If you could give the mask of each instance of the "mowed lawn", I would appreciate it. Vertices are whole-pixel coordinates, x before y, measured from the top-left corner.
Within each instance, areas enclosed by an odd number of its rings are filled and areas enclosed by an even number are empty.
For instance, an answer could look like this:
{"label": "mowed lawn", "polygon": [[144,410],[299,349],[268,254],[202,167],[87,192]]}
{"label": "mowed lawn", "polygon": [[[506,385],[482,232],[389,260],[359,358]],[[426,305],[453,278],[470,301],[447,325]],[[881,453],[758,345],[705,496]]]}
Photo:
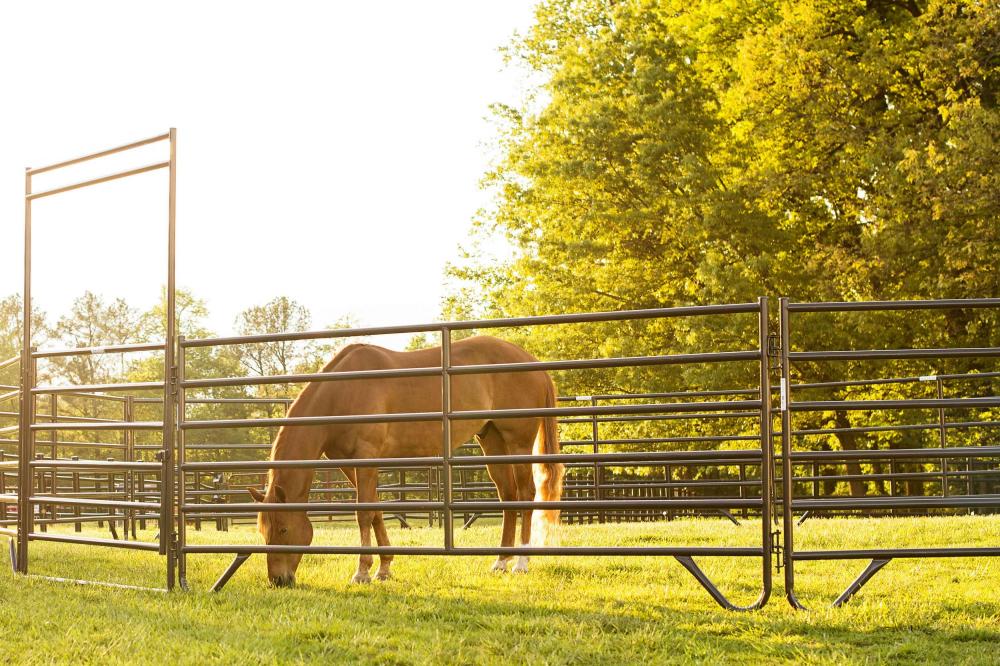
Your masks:
{"label": "mowed lawn", "polygon": [[[489,557],[396,557],[394,580],[362,586],[348,583],[356,562],[353,556],[311,556],[302,561],[295,590],[266,588],[263,556],[254,555],[220,595],[206,591],[231,558],[204,554],[189,558],[192,592],[164,594],[58,583],[0,573],[0,654],[7,663],[221,663],[248,664],[296,662],[561,664],[566,663],[942,663],[1000,663],[1000,563],[996,559],[900,560],[890,563],[847,607],[829,610],[828,605],[866,562],[802,563],[797,570],[800,596],[812,611],[792,611],[785,602],[778,574],[770,605],[755,613],[731,613],[720,609],[678,563],[670,558],[534,557],[529,575],[491,575]],[[799,530],[801,548],[1000,544],[1000,515],[943,518],[810,519]],[[562,543],[630,545],[754,545],[759,537],[758,523],[701,519],[646,524],[563,526]],[[143,585],[162,585],[162,559],[152,554],[51,543],[32,543],[32,572],[58,576],[94,578]],[[758,558],[707,558],[699,562],[735,603],[750,603],[760,590]],[[256,542],[259,538],[248,525],[223,534],[210,529],[190,533],[192,543]],[[396,544],[440,544],[440,529],[389,527]],[[345,524],[318,528],[316,543],[356,544],[356,529]],[[499,537],[495,523],[455,531],[461,545],[492,543]]]}

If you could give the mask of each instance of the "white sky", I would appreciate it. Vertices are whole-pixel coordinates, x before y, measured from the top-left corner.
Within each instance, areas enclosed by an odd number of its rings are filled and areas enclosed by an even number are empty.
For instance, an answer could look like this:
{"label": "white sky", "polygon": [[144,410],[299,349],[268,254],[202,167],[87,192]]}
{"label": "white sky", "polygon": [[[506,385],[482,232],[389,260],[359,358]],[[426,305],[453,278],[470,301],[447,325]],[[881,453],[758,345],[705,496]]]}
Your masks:
{"label": "white sky", "polygon": [[[490,164],[493,127],[487,115],[490,102],[516,102],[525,82],[523,72],[505,70],[498,49],[531,24],[534,0],[466,1],[450,2],[43,2],[2,3],[0,16],[0,85],[5,92],[0,118],[0,295],[20,291],[24,170],[178,128],[178,284],[209,302],[212,328],[227,335],[239,310],[282,294],[295,298],[311,309],[317,329],[350,312],[365,325],[419,323],[436,318],[443,290],[443,267],[466,237],[472,216],[489,200],[477,183]],[[34,301],[52,316],[60,314],[86,289],[145,308],[154,303],[165,279],[166,171],[158,171],[34,202]],[[35,190],[165,159],[165,142],[124,158],[36,177]]]}

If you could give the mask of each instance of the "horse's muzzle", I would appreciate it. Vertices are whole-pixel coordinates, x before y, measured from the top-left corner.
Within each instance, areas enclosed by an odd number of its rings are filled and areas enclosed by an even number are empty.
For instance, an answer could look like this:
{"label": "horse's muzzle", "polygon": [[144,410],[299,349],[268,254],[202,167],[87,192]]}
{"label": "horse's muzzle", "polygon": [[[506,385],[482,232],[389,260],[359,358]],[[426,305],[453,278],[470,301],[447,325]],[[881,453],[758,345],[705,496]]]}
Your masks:
{"label": "horse's muzzle", "polygon": [[285,575],[275,576],[270,578],[271,584],[275,587],[293,587],[295,584],[295,578],[294,574],[283,574]]}

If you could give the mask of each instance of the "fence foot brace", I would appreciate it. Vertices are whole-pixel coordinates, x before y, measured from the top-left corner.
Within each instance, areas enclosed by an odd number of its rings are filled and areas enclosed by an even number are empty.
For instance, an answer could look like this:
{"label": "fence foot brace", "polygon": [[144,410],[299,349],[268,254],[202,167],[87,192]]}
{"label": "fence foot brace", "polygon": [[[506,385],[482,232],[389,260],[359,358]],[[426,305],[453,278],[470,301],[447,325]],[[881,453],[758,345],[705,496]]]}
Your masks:
{"label": "fence foot brace", "polygon": [[732,611],[746,612],[756,610],[764,606],[766,602],[767,598],[766,594],[762,595],[754,604],[744,607],[734,605],[728,600],[694,561],[692,557],[686,556],[675,556],[676,560],[687,569],[702,586],[722,608]]}
{"label": "fence foot brace", "polygon": [[865,569],[861,573],[832,604],[832,607],[840,607],[847,603],[868,581],[886,565],[892,560],[890,559],[873,559]]}
{"label": "fence foot brace", "polygon": [[217,592],[221,590],[236,572],[249,558],[250,554],[244,553],[236,555],[233,561],[214,584],[211,588],[211,592]]}

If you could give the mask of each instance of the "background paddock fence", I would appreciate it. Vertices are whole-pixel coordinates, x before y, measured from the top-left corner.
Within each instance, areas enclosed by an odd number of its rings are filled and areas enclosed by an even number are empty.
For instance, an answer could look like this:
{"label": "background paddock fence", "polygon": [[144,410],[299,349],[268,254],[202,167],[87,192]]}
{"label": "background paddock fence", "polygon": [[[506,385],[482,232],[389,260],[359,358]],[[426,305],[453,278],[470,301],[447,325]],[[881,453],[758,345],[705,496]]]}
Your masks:
{"label": "background paddock fence", "polygon": [[[175,274],[176,131],[26,172],[23,347],[20,356],[0,362],[0,532],[10,538],[14,570],[29,576],[31,543],[44,541],[137,550],[160,555],[164,591],[187,586],[187,572],[201,554],[220,553],[235,556],[212,588],[219,591],[251,555],[270,553],[338,554],[651,556],[675,558],[721,606],[734,611],[761,608],[771,597],[774,572],[783,570],[786,599],[800,609],[794,581],[799,562],[863,558],[870,563],[833,604],[842,605],[893,558],[1000,556],[1000,548],[926,547],[892,543],[859,550],[806,550],[797,548],[796,527],[824,516],[995,514],[1000,507],[1000,372],[997,333],[990,328],[980,347],[950,346],[947,334],[932,348],[815,350],[804,347],[810,316],[837,334],[851,329],[839,316],[876,317],[888,312],[996,312],[1000,299],[795,304],[784,297],[774,318],[764,296],[755,302],[197,339],[177,336]],[[167,171],[167,335],[164,341],[93,348],[40,350],[33,347],[31,324],[31,205],[33,200],[161,169]],[[739,343],[677,354],[643,348],[641,354],[470,366],[451,363],[452,341],[473,332],[510,331],[517,338],[563,326],[647,326],[657,322],[709,322],[723,330],[729,317],[744,323]],[[257,376],[187,376],[188,357],[203,350],[281,342],[328,341],[418,333],[440,336],[440,361],[433,367]],[[512,509],[561,509],[563,522],[581,526],[703,517],[734,522],[732,542],[722,545],[514,546],[465,544],[466,528]],[[272,439],[281,425],[440,422],[440,453],[420,458],[268,461]],[[286,546],[221,542],[232,526],[255,523],[258,511],[306,511],[312,521],[354,521],[359,510],[377,510],[401,526],[440,529],[439,546],[364,547],[341,544]],[[423,413],[287,416],[294,386],[306,382],[435,377],[440,387],[440,409]],[[462,411],[452,408],[452,382],[469,374],[538,372],[574,377],[573,391],[548,408]],[[474,443],[453,441],[451,427],[457,420],[556,417],[563,449],[559,455],[485,456]],[[39,369],[55,359],[108,354],[162,358],[162,375],[153,381],[79,385],[39,385]],[[560,461],[567,467],[563,495],[559,502],[500,501],[485,465]],[[65,167],[163,141],[169,148],[169,159],[78,183],[35,192],[32,178]],[[758,597],[740,607],[719,591],[694,558],[750,557]],[[313,469],[314,483],[304,504],[250,503],[247,487],[263,488],[270,468]],[[378,504],[359,504],[340,468],[378,467]],[[696,390],[670,390],[684,371],[725,368],[729,389],[705,382]],[[283,398],[254,392],[283,385]],[[630,378],[623,388],[602,372]]]}

